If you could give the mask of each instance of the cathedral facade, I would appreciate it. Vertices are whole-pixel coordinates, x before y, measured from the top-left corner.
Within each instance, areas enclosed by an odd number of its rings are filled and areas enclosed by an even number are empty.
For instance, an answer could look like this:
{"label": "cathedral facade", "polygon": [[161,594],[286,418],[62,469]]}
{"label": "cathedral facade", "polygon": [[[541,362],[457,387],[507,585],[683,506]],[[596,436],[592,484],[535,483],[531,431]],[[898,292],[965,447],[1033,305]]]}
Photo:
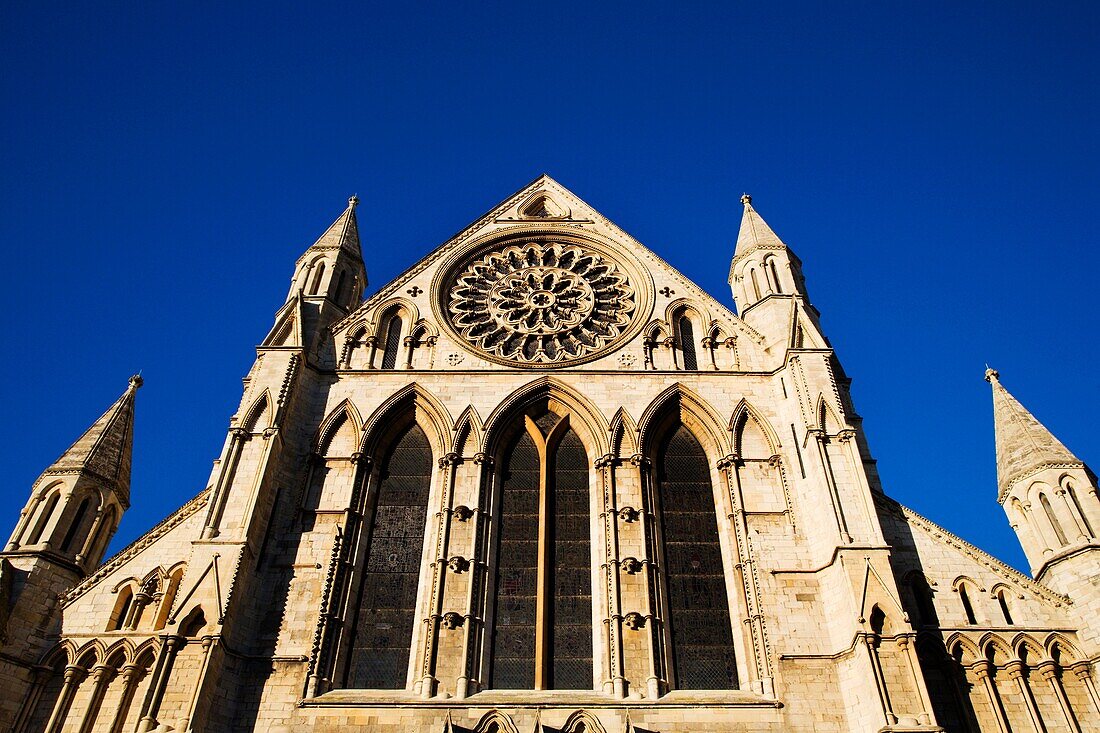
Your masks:
{"label": "cathedral facade", "polygon": [[1093,668],[1100,650],[1100,509],[1095,475],[1007,392],[991,369],[1000,502],[1032,565],[1029,577],[889,498],[880,484],[843,371],[809,298],[799,259],[755,211],[747,195],[729,276],[736,314],[548,176],[517,192],[368,298],[354,200],[296,263],[290,291],[261,344],[207,487],[135,542],[107,560],[104,552],[130,500],[130,460],[138,379],[36,482],[0,558],[0,729],[28,733],[130,733],[134,731],[438,731],[442,733],[796,731],[1100,731],[1100,705]]}

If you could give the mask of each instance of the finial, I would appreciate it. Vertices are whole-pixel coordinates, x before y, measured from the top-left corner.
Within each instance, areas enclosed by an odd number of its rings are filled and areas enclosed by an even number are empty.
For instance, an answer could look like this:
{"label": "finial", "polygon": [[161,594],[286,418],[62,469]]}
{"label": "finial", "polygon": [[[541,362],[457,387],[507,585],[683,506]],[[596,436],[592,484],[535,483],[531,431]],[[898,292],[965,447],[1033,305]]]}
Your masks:
{"label": "finial", "polygon": [[357,194],[353,194],[348,200],[349,207],[354,208],[358,205],[360,200]]}
{"label": "finial", "polygon": [[743,193],[740,200],[742,204],[747,205],[751,205],[752,197],[748,193]]}
{"label": "finial", "polygon": [[999,380],[999,373],[997,370],[990,368],[988,364],[986,364],[985,377],[985,381],[992,383]]}
{"label": "finial", "polygon": [[143,386],[144,381],[140,373],[134,375],[129,378],[129,384],[132,389],[137,389]]}

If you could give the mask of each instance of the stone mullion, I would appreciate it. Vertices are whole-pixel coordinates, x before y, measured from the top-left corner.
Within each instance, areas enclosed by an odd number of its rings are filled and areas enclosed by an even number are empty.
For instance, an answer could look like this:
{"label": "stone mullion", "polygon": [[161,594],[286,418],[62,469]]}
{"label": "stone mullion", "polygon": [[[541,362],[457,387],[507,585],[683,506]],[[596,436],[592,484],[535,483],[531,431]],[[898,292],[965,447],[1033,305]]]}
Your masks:
{"label": "stone mullion", "polygon": [[1011,679],[1016,681],[1033,725],[1037,733],[1046,733],[1046,728],[1029,684],[1024,663],[1019,660],[1013,660],[1006,665],[1006,671]]}
{"label": "stone mullion", "polygon": [[1011,733],[1006,713],[992,677],[993,667],[992,663],[987,660],[979,660],[969,668],[982,683],[986,691],[991,708],[1000,733]]}
{"label": "stone mullion", "polygon": [[317,680],[312,685],[314,695],[322,694],[333,685],[334,680],[342,679],[346,665],[350,657],[350,646],[357,609],[353,607],[358,595],[356,591],[361,583],[369,532],[366,522],[366,504],[372,478],[371,459],[358,451],[352,457],[357,467],[350,504],[345,511],[345,533],[335,580],[330,603],[329,625],[338,620],[327,642],[323,637],[317,667]]}
{"label": "stone mullion", "polygon": [[191,701],[188,710],[187,716],[181,722],[181,727],[185,730],[189,730],[189,724],[193,719],[200,700],[200,693],[208,670],[210,665],[210,660],[213,649],[217,642],[217,637],[211,636],[206,636],[201,640],[202,650],[202,659],[191,697]]}
{"label": "stone mullion", "polygon": [[378,349],[379,339],[377,335],[372,335],[365,338],[365,343],[369,349],[368,358],[368,369],[375,369],[375,360]]}
{"label": "stone mullion", "polygon": [[605,582],[606,604],[605,618],[608,668],[611,686],[610,692],[618,699],[624,698],[626,694],[622,640],[621,592],[617,570],[619,565],[618,550],[616,499],[614,476],[616,462],[613,455],[607,454],[593,463],[599,473],[601,498],[603,506],[602,516],[605,557],[602,569]]}
{"label": "stone mullion", "polygon": [[714,338],[707,336],[702,339],[701,342],[702,347],[706,350],[709,356],[711,365],[713,370],[717,371],[718,367],[715,354],[716,348],[716,343]]}
{"label": "stone mullion", "polygon": [[485,619],[487,610],[487,599],[485,595],[490,564],[486,542],[488,524],[490,520],[488,509],[495,486],[492,458],[483,453],[474,455],[474,464],[480,467],[478,482],[480,493],[478,505],[472,516],[474,523],[471,541],[471,576],[468,585],[465,618],[463,630],[461,671],[463,675],[456,682],[456,697],[462,699],[477,692],[484,682],[474,668],[474,664],[479,664],[484,648]]}
{"label": "stone mullion", "polygon": [[863,634],[863,641],[868,652],[869,660],[875,680],[881,706],[887,726],[895,725],[899,720],[893,711],[889,693],[882,669],[878,651],[878,647],[882,639],[875,634]]}
{"label": "stone mullion", "polygon": [[51,713],[50,719],[44,729],[45,733],[61,733],[65,723],[70,708],[80,685],[87,676],[87,672],[84,668],[69,664],[64,670],[63,687]]}
{"label": "stone mullion", "polygon": [[14,550],[18,546],[22,544],[23,536],[26,532],[30,522],[34,518],[38,508],[42,502],[43,496],[39,494],[22,510],[19,521],[8,543],[5,548],[5,552]]}
{"label": "stone mullion", "polygon": [[157,718],[171,674],[178,651],[186,643],[183,637],[172,635],[164,637],[161,648],[161,652],[158,656],[156,669],[145,700],[140,720],[137,729],[138,733],[147,733],[155,728],[158,724]]}
{"label": "stone mullion", "polygon": [[665,675],[665,628],[662,593],[662,580],[664,576],[663,559],[659,549],[657,506],[650,461],[640,454],[634,454],[630,460],[632,465],[638,469],[639,488],[646,509],[642,512],[644,541],[649,562],[647,576],[649,634],[648,657],[649,675],[646,681],[647,697],[652,700],[658,699],[668,687],[668,681]]}
{"label": "stone mullion", "polygon": [[102,665],[95,668],[90,675],[93,687],[89,701],[79,728],[79,733],[91,733],[95,724],[109,685],[118,671],[112,667]]}
{"label": "stone mullion", "polygon": [[436,543],[433,562],[430,567],[432,573],[431,590],[428,607],[429,615],[424,619],[425,633],[421,671],[420,690],[421,697],[428,698],[434,696],[437,683],[435,676],[436,651],[443,604],[448,562],[451,509],[456,471],[456,467],[462,460],[458,454],[451,452],[439,459],[441,493],[440,508],[436,515],[438,522],[435,533]]}
{"label": "stone mullion", "polygon": [[232,428],[230,432],[231,436],[230,445],[226,455],[226,459],[219,476],[211,498],[210,507],[205,525],[202,532],[202,539],[210,539],[217,536],[218,529],[232,483],[235,476],[238,462],[245,442],[252,436],[242,428]]}
{"label": "stone mullion", "polygon": [[771,687],[771,675],[758,582],[744,506],[744,500],[738,467],[742,462],[732,454],[718,461],[717,469],[724,475],[731,501],[733,512],[728,518],[734,525],[737,560],[737,569],[741,578],[741,593],[745,611],[743,622],[749,629],[752,646],[752,663],[757,679],[753,681],[758,684],[762,693]]}
{"label": "stone mullion", "polygon": [[829,437],[821,430],[813,430],[821,466],[829,491],[832,507],[841,539],[844,544],[851,544],[852,540],[844,513],[827,448]]}
{"label": "stone mullion", "polygon": [[1082,730],[1073,712],[1072,707],[1058,673],[1057,663],[1047,660],[1036,666],[1040,674],[1051,686],[1053,690],[1071,733],[1082,733]]}
{"label": "stone mullion", "polygon": [[54,509],[51,516],[43,517],[43,530],[40,534],[39,541],[43,545],[48,549],[53,549],[53,537],[61,520],[66,514],[67,510],[73,499],[73,494],[68,492],[65,496]]}

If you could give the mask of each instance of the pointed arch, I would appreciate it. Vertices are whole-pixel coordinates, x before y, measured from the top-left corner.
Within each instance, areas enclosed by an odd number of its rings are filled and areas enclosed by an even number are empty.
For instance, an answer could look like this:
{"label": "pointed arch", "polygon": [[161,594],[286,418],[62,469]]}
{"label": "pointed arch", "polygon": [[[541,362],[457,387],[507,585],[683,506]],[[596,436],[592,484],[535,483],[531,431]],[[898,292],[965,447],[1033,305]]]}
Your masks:
{"label": "pointed arch", "polygon": [[43,656],[40,662],[40,666],[48,668],[52,668],[60,662],[63,667],[72,663],[76,655],[76,648],[71,640],[66,639],[59,642],[48,650]]}
{"label": "pointed arch", "polygon": [[[733,443],[733,453],[739,457],[745,457],[745,437],[750,438],[750,447],[760,445],[759,439],[763,439],[763,446],[768,455],[754,455],[755,458],[765,458],[778,454],[782,445],[777,434],[764,416],[743,397],[734,409],[729,422],[729,429],[732,435]],[[754,427],[757,432],[753,435]]]}
{"label": "pointed arch", "polygon": [[815,409],[815,414],[817,421],[817,428],[825,432],[826,435],[836,435],[844,428],[844,424],[831,404],[825,399],[823,394],[819,394]]}
{"label": "pointed arch", "polygon": [[460,414],[455,423],[454,451],[461,456],[469,456],[481,449],[484,433],[484,425],[476,408],[472,405],[468,405]]}
{"label": "pointed arch", "polygon": [[382,339],[385,335],[383,329],[386,321],[397,312],[411,325],[421,320],[418,308],[414,302],[407,298],[398,296],[390,298],[377,306],[374,310],[376,315],[373,321],[376,330],[375,335]]}
{"label": "pointed arch", "polygon": [[105,649],[103,659],[105,665],[119,669],[127,663],[133,660],[133,643],[128,639],[119,639]]}
{"label": "pointed arch", "polygon": [[678,318],[686,313],[691,312],[695,317],[701,333],[706,326],[712,319],[706,309],[698,303],[691,299],[682,297],[671,301],[666,307],[664,315],[664,323],[669,324],[675,324]]}
{"label": "pointed arch", "polygon": [[99,661],[103,659],[103,644],[100,640],[96,639],[88,642],[76,651],[74,665],[87,670],[93,669]]}
{"label": "pointed arch", "polygon": [[501,711],[494,709],[484,714],[474,728],[475,733],[518,733],[518,729],[510,717]]}
{"label": "pointed arch", "polygon": [[577,710],[569,715],[565,722],[560,729],[561,733],[606,733],[606,729],[599,720],[590,712],[586,710]]}
{"label": "pointed arch", "polygon": [[302,342],[300,329],[299,302],[297,295],[276,314],[275,323],[261,344],[265,346],[299,346]]}
{"label": "pointed arch", "polygon": [[369,456],[385,433],[387,433],[388,421],[403,410],[413,409],[418,426],[421,425],[429,439],[435,455],[442,456],[451,451],[453,432],[453,422],[446,408],[436,396],[415,381],[398,390],[376,409],[363,426],[360,451]]}
{"label": "pointed arch", "polygon": [[1034,638],[1028,634],[1021,632],[1012,638],[1011,642],[1011,646],[1017,658],[1031,665],[1046,658],[1047,654],[1045,647]]}
{"label": "pointed arch", "polygon": [[612,419],[609,427],[610,439],[610,453],[617,458],[624,459],[639,452],[637,440],[638,430],[636,423],[624,407],[619,407]]}
{"label": "pointed arch", "polygon": [[652,452],[653,427],[658,418],[672,410],[676,410],[682,422],[689,427],[699,440],[705,441],[704,447],[715,461],[731,453],[730,433],[717,412],[708,402],[689,388],[677,382],[664,390],[653,400],[643,413],[638,423],[639,445],[644,453]]}
{"label": "pointed arch", "polygon": [[339,432],[349,425],[354,438],[352,442],[353,450],[357,449],[360,441],[362,426],[362,421],[354,404],[349,398],[345,398],[336,406],[322,422],[317,434],[314,444],[314,451],[320,455],[325,455]]}
{"label": "pointed arch", "polygon": [[643,332],[643,338],[649,340],[656,342],[662,341],[669,336],[671,332],[671,328],[668,322],[659,320],[652,320],[645,328]]}
{"label": "pointed arch", "polygon": [[269,391],[265,390],[254,402],[245,414],[245,418],[240,423],[241,427],[249,433],[257,433],[272,425],[272,403]]}
{"label": "pointed arch", "polygon": [[1069,641],[1064,635],[1058,632],[1052,632],[1046,638],[1043,645],[1046,651],[1048,657],[1056,661],[1065,666],[1081,659],[1081,655],[1076,646]]}
{"label": "pointed arch", "polygon": [[593,459],[609,453],[608,425],[603,415],[593,403],[572,387],[554,377],[543,376],[517,389],[497,405],[486,420],[484,440],[482,451],[490,455],[496,455],[513,417],[541,399],[553,400],[573,416],[571,424],[584,444],[589,456]]}
{"label": "pointed arch", "polygon": [[955,632],[949,636],[945,642],[945,646],[950,654],[963,664],[966,665],[981,658],[982,654],[978,644],[961,632]]}

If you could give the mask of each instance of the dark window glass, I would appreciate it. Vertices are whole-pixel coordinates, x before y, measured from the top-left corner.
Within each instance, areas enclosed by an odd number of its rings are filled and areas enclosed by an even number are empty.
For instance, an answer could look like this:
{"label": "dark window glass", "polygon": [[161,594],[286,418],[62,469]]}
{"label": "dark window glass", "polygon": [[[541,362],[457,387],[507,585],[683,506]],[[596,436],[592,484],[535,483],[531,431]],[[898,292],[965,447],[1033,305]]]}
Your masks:
{"label": "dark window glass", "polygon": [[90,504],[90,499],[85,498],[80,504],[65,535],[60,548],[63,553],[69,551],[78,531],[83,523]]}
{"label": "dark window glass", "polygon": [[692,323],[687,316],[681,316],[678,321],[679,337],[681,349],[683,357],[683,366],[685,370],[698,370],[698,367],[695,342]]}
{"label": "dark window glass", "polygon": [[401,318],[395,315],[390,320],[388,325],[381,368],[387,370],[395,368],[400,346],[400,338],[402,327],[402,322]]}
{"label": "dark window glass", "polygon": [[977,622],[973,607],[969,598],[965,585],[960,585],[958,590],[960,598],[968,624],[976,626]]}
{"label": "dark window glass", "polygon": [[33,533],[29,539],[27,544],[35,544],[40,540],[44,530],[48,523],[59,500],[59,493],[55,492],[50,497],[47,502],[38,519],[38,523]]}
{"label": "dark window glass", "polygon": [[414,621],[432,463],[430,446],[424,432],[414,424],[395,444],[382,465],[353,638],[347,686],[351,688],[400,689],[405,687]]}
{"label": "dark window glass", "polygon": [[525,431],[518,439],[504,464],[500,507],[497,513],[500,533],[495,584],[496,600],[492,645],[491,687],[501,689],[533,689],[535,665],[535,625],[537,594],[540,457],[532,439]]}
{"label": "dark window glass", "polygon": [[658,476],[661,523],[675,684],[679,689],[729,689],[737,686],[733,641],[716,515],[706,455],[697,440],[681,425],[669,437],[659,455]]}
{"label": "dark window glass", "polygon": [[550,567],[552,596],[552,631],[551,638],[550,687],[554,689],[591,689],[593,685],[592,660],[590,541],[588,463],[583,444],[571,428],[563,436],[555,452],[553,478],[550,487],[553,543]]}

